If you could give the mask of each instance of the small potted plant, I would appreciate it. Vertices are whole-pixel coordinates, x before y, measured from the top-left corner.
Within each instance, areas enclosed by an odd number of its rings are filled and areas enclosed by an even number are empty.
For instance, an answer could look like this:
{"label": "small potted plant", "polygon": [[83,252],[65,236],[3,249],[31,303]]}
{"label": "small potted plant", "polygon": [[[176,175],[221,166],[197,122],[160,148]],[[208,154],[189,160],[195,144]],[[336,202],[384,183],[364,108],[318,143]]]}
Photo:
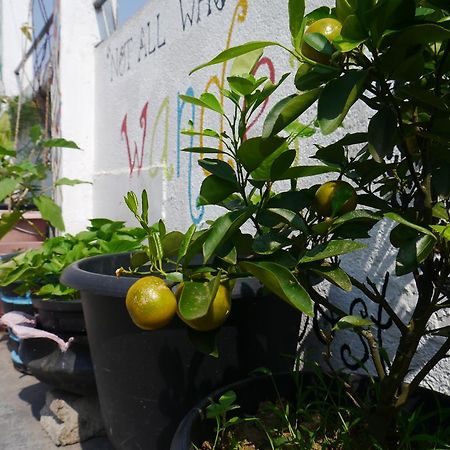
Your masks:
{"label": "small potted plant", "polygon": [[78,149],[75,143],[62,138],[50,139],[40,125],[39,113],[31,100],[21,105],[20,131],[17,135],[13,134],[11,123],[17,123],[17,100],[3,97],[2,102],[5,106],[0,116],[0,253],[8,253],[38,246],[48,233],[48,225],[59,231],[64,231],[64,225],[61,214],[61,208],[53,201],[51,193],[54,187],[64,185],[76,185],[84,181],[64,178],[57,180],[53,185],[49,176],[51,172],[51,155],[50,151],[52,147]]}
{"label": "small potted plant", "polygon": [[78,291],[59,284],[59,278],[64,268],[79,259],[87,256],[120,251],[129,251],[138,247],[145,235],[141,229],[125,227],[123,222],[98,218],[90,220],[90,226],[85,230],[74,235],[69,234],[46,239],[39,249],[32,249],[17,255],[0,265],[0,284],[2,288],[12,286],[16,296],[26,296],[31,299],[32,305],[37,313],[37,328],[53,333],[64,339],[75,338],[68,351],[62,354],[54,343],[45,339],[28,339],[21,341],[17,354],[31,373],[39,379],[63,389],[79,393],[85,393],[96,388],[91,364],[84,317]]}

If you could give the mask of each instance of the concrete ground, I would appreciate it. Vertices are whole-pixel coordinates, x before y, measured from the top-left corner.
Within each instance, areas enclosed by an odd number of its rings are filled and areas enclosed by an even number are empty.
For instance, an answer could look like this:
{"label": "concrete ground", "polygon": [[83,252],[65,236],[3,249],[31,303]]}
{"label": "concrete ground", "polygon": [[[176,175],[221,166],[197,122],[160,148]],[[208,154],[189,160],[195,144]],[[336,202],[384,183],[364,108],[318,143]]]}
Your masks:
{"label": "concrete ground", "polygon": [[[39,413],[45,402],[45,395],[49,387],[29,375],[25,375],[15,370],[11,362],[10,355],[6,345],[7,338],[5,334],[0,331],[0,450],[50,450],[57,449],[39,423]],[[58,448],[65,450],[112,450],[113,448],[105,436],[80,443]]]}

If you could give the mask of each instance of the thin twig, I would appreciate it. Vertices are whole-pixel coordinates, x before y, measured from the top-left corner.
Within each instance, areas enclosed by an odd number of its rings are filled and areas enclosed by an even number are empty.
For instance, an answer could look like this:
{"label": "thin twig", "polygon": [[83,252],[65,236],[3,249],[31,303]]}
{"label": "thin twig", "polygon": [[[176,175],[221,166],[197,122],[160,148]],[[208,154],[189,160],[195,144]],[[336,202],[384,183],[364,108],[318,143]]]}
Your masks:
{"label": "thin twig", "polygon": [[374,364],[378,375],[381,381],[386,375],[379,351],[379,347],[377,342],[375,338],[372,333],[368,330],[363,330],[359,333],[367,340],[372,358]]}

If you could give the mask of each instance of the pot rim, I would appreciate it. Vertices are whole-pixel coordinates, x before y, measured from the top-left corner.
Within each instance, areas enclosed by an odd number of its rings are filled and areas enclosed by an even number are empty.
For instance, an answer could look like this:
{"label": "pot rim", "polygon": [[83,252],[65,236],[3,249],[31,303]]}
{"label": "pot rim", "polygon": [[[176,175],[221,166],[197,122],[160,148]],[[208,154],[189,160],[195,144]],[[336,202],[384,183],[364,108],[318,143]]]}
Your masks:
{"label": "pot rim", "polygon": [[[88,292],[95,295],[125,298],[128,290],[139,278],[134,276],[125,276],[117,277],[114,272],[122,264],[117,264],[112,273],[108,274],[101,273],[90,270],[93,266],[99,265],[112,258],[123,261],[132,252],[125,252],[123,253],[118,253],[98,255],[85,258],[75,262],[65,268],[60,278],[61,283],[82,292]],[[232,293],[232,298],[249,297],[256,297],[262,285],[256,278],[247,278],[245,279],[238,279]]]}

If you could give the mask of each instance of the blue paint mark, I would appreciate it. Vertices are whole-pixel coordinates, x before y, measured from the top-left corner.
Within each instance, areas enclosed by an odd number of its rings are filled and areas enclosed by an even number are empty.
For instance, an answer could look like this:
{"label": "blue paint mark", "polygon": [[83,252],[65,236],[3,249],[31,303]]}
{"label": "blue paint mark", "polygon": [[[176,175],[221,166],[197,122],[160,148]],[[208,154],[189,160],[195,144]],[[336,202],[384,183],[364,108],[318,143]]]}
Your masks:
{"label": "blue paint mark", "polygon": [[[194,224],[200,223],[204,214],[204,206],[198,207],[195,202],[192,195],[192,164],[193,154],[189,152],[188,169],[188,199],[190,215]],[[177,178],[181,177],[181,141],[182,119],[183,111],[186,103],[180,99],[177,94]],[[191,105],[191,109],[192,113],[191,118],[192,123],[195,123],[195,105]],[[192,87],[189,87],[186,91],[185,95],[194,96],[194,91]],[[194,143],[194,137],[190,136],[190,146],[192,147]]]}

